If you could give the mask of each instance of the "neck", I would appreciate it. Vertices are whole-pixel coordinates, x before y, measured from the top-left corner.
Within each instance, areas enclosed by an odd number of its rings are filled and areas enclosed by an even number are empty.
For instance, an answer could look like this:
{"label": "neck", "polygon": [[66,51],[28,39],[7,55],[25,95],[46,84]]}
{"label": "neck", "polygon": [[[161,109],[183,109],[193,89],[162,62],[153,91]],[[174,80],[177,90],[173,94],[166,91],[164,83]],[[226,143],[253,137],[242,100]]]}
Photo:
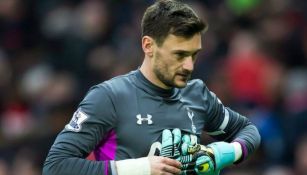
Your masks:
{"label": "neck", "polygon": [[155,85],[161,88],[165,89],[169,89],[171,88],[165,85],[165,84],[160,81],[154,73],[150,63],[149,60],[150,62],[149,58],[147,58],[145,57],[143,62],[140,68],[140,70],[142,73],[146,78],[148,80]]}

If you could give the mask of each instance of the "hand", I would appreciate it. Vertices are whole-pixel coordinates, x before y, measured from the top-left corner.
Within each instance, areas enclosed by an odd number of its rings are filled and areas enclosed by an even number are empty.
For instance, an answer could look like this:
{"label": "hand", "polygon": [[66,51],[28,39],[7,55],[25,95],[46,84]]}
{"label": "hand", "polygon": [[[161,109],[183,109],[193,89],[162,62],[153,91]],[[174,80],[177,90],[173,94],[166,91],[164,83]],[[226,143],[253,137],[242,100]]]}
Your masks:
{"label": "hand", "polygon": [[[209,175],[218,175],[221,169],[232,164],[235,160],[235,149],[233,145],[229,143],[223,142],[217,142],[210,144],[206,147],[198,144],[193,146],[189,146],[187,151],[186,152],[193,155],[191,161],[186,162],[188,163],[183,163],[183,167],[186,168],[182,171],[184,175],[185,174]],[[194,164],[194,168],[193,170],[193,166]]]}
{"label": "hand", "polygon": [[189,175],[206,174],[210,172],[210,168],[214,168],[213,160],[212,160],[206,147],[197,143],[197,137],[194,135],[183,135],[182,140],[181,151],[182,155],[179,159],[179,161],[183,164],[182,167],[182,175]]}
{"label": "hand", "polygon": [[[199,144],[197,144],[197,139],[196,135],[184,135],[181,139],[181,131],[177,128],[171,132],[171,131],[167,129],[163,130],[162,137],[161,151],[160,156],[171,158],[177,160],[183,164],[181,168],[183,170],[181,174],[185,175],[186,174],[195,174],[203,172],[207,172],[207,171],[209,167],[209,163],[207,163],[207,162],[212,159],[207,155],[207,152],[203,150],[201,152],[200,148],[201,148]],[[211,167],[215,167],[212,164]],[[181,148],[180,150],[178,149]]]}
{"label": "hand", "polygon": [[[151,146],[150,151],[147,157],[140,158],[136,159],[131,159],[116,161],[117,172],[119,175],[130,174],[141,174],[162,175],[172,175],[181,173],[181,163],[175,158],[180,156],[179,146],[181,139],[181,132],[179,129],[175,129],[171,132],[170,130],[164,129],[162,135],[162,143],[156,142]],[[159,156],[153,156],[155,155],[161,155]]]}
{"label": "hand", "polygon": [[180,168],[182,164],[178,161],[174,159],[176,159],[176,157],[180,156],[180,153],[178,148],[181,141],[181,131],[177,128],[171,132],[171,131],[167,129],[163,130],[162,135],[161,151],[160,156],[164,156],[163,157],[159,157],[155,156],[150,158],[151,166],[151,173],[154,174],[161,174],[165,173],[180,174],[181,170]]}
{"label": "hand", "polygon": [[[211,158],[207,153],[203,151],[200,151],[193,154],[192,153],[192,158],[184,159],[189,161],[179,161],[183,164],[181,169],[182,171],[181,175],[206,175],[211,172],[209,171],[214,171],[214,167],[213,162]],[[185,157],[184,155],[183,157]]]}
{"label": "hand", "polygon": [[151,175],[175,175],[173,174],[179,175],[181,172],[181,168],[180,170],[181,165],[182,164],[178,161],[170,158],[158,156],[150,156],[152,157],[148,157],[150,163],[151,171]]}

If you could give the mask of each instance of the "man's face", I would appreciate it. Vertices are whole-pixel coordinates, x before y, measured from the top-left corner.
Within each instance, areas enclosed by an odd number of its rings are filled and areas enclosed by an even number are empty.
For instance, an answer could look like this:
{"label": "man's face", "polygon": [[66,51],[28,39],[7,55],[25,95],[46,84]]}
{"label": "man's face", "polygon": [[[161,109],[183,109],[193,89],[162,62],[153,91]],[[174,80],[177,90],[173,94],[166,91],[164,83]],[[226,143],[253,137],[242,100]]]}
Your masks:
{"label": "man's face", "polygon": [[156,46],[153,53],[152,66],[153,71],[155,75],[158,79],[164,88],[169,88],[173,87],[182,88],[186,86],[187,82],[190,78],[193,70],[196,58],[196,54],[200,51],[201,47],[201,34],[199,33],[188,39],[169,34],[161,46]]}

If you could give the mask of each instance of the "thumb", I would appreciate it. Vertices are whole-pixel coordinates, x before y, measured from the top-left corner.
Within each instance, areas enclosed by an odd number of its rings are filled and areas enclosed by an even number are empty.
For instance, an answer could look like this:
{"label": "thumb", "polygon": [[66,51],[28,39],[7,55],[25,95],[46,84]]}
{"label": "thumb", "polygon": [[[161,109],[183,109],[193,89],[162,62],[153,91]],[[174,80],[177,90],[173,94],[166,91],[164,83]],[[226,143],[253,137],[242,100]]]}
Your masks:
{"label": "thumb", "polygon": [[167,129],[165,129],[164,131],[163,129],[162,135],[161,152],[161,156],[166,157],[172,157],[172,153],[173,137],[171,131]]}

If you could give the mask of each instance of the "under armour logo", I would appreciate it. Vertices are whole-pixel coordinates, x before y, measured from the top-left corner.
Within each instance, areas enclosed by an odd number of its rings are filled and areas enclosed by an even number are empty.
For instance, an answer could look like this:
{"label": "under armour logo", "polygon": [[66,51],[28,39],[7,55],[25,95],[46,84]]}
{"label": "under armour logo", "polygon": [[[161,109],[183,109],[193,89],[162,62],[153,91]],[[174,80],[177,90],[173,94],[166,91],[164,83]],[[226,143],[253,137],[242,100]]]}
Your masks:
{"label": "under armour logo", "polygon": [[191,128],[193,133],[196,133],[196,126],[194,124],[193,119],[194,115],[193,111],[191,111],[187,106],[186,110],[187,108],[187,113],[189,118],[191,121]]}
{"label": "under armour logo", "polygon": [[135,117],[139,120],[137,120],[137,124],[140,125],[144,122],[142,121],[147,121],[148,126],[149,125],[153,124],[152,118],[151,114],[150,116],[148,113],[146,118],[142,118],[141,115],[142,114],[139,114]]}

